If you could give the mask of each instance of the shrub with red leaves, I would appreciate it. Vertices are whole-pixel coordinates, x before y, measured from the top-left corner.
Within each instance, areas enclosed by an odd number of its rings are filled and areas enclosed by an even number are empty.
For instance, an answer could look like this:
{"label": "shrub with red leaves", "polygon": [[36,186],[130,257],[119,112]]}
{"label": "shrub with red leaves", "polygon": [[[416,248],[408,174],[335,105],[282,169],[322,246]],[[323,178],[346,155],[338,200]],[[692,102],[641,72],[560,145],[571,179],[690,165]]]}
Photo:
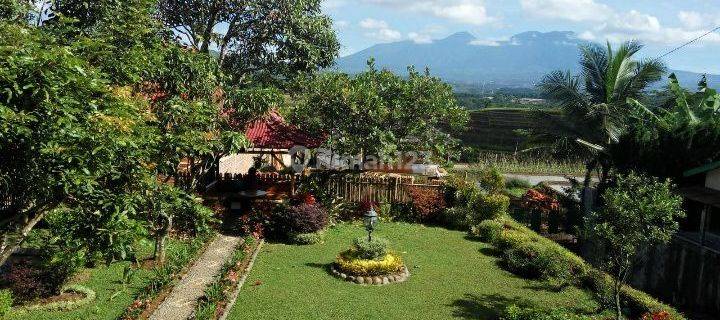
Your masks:
{"label": "shrub with red leaves", "polygon": [[445,196],[444,192],[434,188],[425,188],[412,186],[407,189],[412,200],[412,207],[415,214],[416,214],[419,221],[432,221],[438,218],[438,217],[446,207]]}
{"label": "shrub with red leaves", "polygon": [[322,206],[303,203],[295,206],[284,207],[280,207],[273,213],[270,224],[273,234],[277,237],[285,237],[292,233],[311,233],[319,231],[325,228],[328,223],[328,213]]}
{"label": "shrub with red leaves", "polygon": [[16,301],[21,302],[32,301],[37,299],[50,297],[58,294],[67,276],[61,274],[57,274],[52,270],[46,270],[34,265],[29,261],[21,261],[11,264],[8,270],[2,280],[4,286],[11,290]]}
{"label": "shrub with red leaves", "polygon": [[642,318],[642,320],[671,320],[671,318],[670,314],[666,311],[659,311],[661,312],[648,313],[644,314]]}
{"label": "shrub with red leaves", "polygon": [[546,213],[559,210],[560,206],[559,201],[556,199],[547,195],[546,194],[534,189],[529,189],[522,199],[522,203],[523,207],[529,209],[534,210],[538,210]]}
{"label": "shrub with red leaves", "polygon": [[302,204],[315,205],[317,202],[315,196],[308,192],[304,193],[299,193],[290,198],[290,203],[293,205],[298,205]]}

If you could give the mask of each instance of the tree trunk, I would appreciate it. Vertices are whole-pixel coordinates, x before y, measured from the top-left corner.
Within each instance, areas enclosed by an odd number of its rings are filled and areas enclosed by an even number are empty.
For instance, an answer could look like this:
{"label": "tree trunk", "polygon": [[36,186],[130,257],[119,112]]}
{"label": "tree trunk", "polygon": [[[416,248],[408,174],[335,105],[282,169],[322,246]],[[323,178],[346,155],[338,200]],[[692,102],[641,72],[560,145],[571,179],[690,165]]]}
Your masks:
{"label": "tree trunk", "polygon": [[22,244],[29,233],[35,226],[36,224],[44,218],[46,211],[42,211],[36,213],[32,219],[27,219],[22,227],[19,231],[18,239],[12,240],[8,240],[7,234],[4,235],[3,246],[0,252],[0,266],[4,265],[15,250]]}
{"label": "tree trunk", "polygon": [[[622,313],[620,297],[621,287],[622,284],[618,277],[615,280],[614,290],[614,294],[615,310],[616,315],[615,319],[618,320],[622,320]],[[619,273],[617,276],[620,277]]]}
{"label": "tree trunk", "polygon": [[157,230],[156,237],[156,242],[155,247],[154,258],[156,265],[164,265],[166,258],[166,240],[169,233],[172,227],[172,216],[165,213],[161,213],[159,217],[160,228]]}
{"label": "tree trunk", "polygon": [[583,208],[583,213],[588,214],[592,209],[591,201],[588,201],[588,197],[590,196],[590,190],[592,178],[592,171],[596,168],[597,164],[597,160],[590,160],[586,165],[586,170],[584,179],[583,184],[583,194],[582,198]]}

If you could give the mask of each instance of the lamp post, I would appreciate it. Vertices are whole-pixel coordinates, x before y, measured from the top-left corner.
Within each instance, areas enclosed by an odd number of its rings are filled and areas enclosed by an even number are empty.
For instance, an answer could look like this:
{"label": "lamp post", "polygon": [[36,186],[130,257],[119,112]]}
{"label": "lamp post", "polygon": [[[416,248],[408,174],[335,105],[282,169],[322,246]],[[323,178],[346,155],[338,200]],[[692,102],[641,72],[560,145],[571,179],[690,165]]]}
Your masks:
{"label": "lamp post", "polygon": [[372,241],[372,239],[371,235],[374,230],[376,225],[378,221],[378,216],[373,207],[371,206],[370,210],[364,215],[364,221],[365,227],[368,232],[368,242]]}

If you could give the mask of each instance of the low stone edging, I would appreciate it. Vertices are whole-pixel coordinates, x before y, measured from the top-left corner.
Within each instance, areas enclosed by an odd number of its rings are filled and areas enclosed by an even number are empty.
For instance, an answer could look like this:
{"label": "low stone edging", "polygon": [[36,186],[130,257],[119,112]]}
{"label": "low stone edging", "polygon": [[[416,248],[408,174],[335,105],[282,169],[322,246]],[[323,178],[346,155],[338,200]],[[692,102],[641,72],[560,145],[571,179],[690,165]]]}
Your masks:
{"label": "low stone edging", "polygon": [[403,266],[403,270],[401,272],[394,274],[382,276],[355,276],[346,274],[336,269],[335,264],[332,264],[330,267],[331,273],[335,276],[344,280],[350,282],[363,285],[384,285],[392,283],[398,283],[406,281],[410,275],[410,274],[406,266]]}

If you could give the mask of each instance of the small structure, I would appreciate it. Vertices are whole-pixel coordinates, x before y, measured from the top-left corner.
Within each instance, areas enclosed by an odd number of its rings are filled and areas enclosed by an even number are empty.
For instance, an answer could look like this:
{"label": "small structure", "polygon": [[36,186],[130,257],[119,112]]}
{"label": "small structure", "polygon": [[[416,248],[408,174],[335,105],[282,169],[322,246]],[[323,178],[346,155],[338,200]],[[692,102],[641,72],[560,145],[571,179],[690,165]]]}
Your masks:
{"label": "small structure", "polygon": [[680,189],[681,194],[685,199],[685,209],[687,216],[681,224],[680,236],[701,246],[720,252],[720,160],[700,167],[683,172],[689,186]]}
{"label": "small structure", "polygon": [[288,124],[276,110],[272,110],[267,114],[246,126],[245,134],[254,146],[241,153],[225,157],[220,160],[219,174],[243,174],[258,163],[267,166],[271,166],[278,170],[290,167],[294,161],[305,161],[302,155],[289,154],[289,151],[295,147],[303,147],[309,149],[316,149],[325,141],[325,137],[313,135],[300,129],[294,125]]}

